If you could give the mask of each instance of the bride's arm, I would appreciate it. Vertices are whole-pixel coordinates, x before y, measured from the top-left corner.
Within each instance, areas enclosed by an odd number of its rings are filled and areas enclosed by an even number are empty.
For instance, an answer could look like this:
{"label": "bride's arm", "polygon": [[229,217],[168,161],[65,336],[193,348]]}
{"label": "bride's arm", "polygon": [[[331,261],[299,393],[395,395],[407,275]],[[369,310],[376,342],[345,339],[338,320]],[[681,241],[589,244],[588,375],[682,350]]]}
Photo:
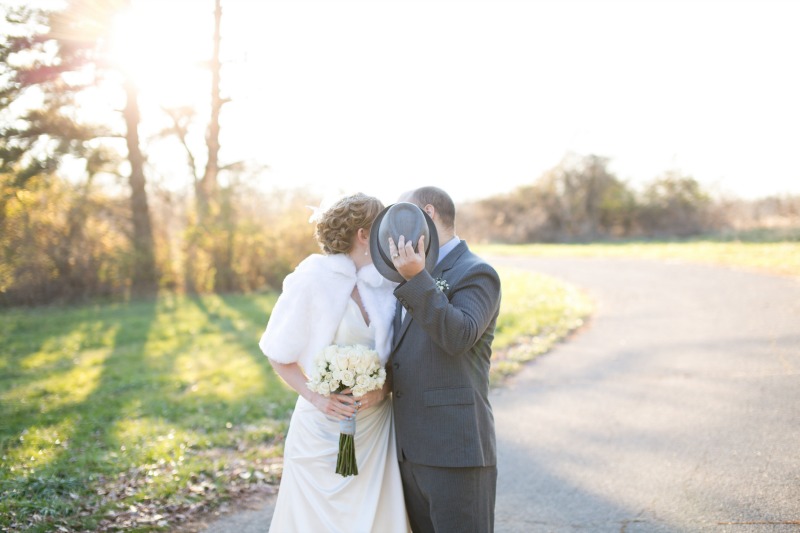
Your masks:
{"label": "bride's arm", "polygon": [[293,363],[285,364],[269,359],[272,366],[280,377],[299,394],[323,413],[341,420],[347,418],[355,413],[354,401],[353,397],[334,393],[326,396],[312,391],[306,386],[307,378],[297,363]]}

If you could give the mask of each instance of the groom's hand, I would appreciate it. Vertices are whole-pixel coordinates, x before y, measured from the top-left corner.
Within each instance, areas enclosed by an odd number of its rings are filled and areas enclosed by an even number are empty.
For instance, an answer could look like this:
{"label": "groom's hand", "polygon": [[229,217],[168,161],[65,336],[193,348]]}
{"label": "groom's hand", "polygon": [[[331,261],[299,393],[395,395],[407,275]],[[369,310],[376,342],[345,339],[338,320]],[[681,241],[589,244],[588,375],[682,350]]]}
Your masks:
{"label": "groom's hand", "polygon": [[389,249],[394,267],[405,280],[409,280],[422,271],[425,267],[426,255],[425,257],[424,235],[420,235],[416,252],[411,241],[406,241],[404,236],[400,235],[397,245],[391,237],[389,239]]}

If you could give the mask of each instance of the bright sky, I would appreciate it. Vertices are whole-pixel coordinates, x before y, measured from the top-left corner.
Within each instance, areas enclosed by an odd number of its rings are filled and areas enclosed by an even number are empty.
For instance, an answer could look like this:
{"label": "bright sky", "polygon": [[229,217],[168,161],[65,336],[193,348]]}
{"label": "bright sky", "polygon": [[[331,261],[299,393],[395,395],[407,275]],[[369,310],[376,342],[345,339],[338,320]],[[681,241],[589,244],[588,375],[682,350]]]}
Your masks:
{"label": "bright sky", "polygon": [[[223,118],[224,158],[254,159],[271,167],[263,177],[268,184],[289,187],[309,184],[320,192],[365,191],[390,202],[408,188],[430,184],[446,188],[457,201],[481,198],[532,182],[569,152],[608,156],[617,175],[636,184],[673,168],[693,176],[712,189],[747,197],[800,192],[800,30],[800,2],[767,0],[738,1],[418,0],[308,1],[223,0],[223,51],[227,60],[222,89],[231,99]],[[209,50],[213,3],[209,0],[136,0],[138,18],[126,19],[128,54],[146,62],[141,79],[145,102],[207,101],[208,84],[194,73],[194,62]],[[175,49],[156,51],[168,33]]]}

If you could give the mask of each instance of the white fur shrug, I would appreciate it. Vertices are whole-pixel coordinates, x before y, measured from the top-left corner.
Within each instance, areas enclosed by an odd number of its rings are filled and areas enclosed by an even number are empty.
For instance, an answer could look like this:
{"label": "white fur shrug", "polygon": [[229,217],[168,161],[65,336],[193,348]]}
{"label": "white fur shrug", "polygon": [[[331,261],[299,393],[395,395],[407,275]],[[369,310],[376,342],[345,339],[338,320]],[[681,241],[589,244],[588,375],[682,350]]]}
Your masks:
{"label": "white fur shrug", "polygon": [[315,253],[302,261],[293,272],[284,279],[282,292],[273,309],[259,344],[263,353],[272,360],[284,364],[296,362],[306,370],[310,369],[314,358],[320,351],[331,343],[344,314],[353,289],[357,285],[360,296],[370,321],[375,325],[376,340],[375,348],[384,364],[388,360],[392,339],[392,323],[396,301],[393,292],[397,284],[385,279],[372,264],[358,270],[350,257],[344,254],[321,255]]}

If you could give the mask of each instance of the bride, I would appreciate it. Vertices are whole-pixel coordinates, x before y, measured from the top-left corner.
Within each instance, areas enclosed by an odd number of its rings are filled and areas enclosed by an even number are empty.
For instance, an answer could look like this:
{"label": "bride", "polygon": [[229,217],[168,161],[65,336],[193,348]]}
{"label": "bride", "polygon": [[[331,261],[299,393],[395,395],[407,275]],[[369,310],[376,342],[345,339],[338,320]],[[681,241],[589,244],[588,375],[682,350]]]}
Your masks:
{"label": "bride", "polygon": [[[271,533],[339,532],[344,533],[396,532],[405,533],[409,531],[396,452],[389,383],[356,399],[346,394],[320,395],[306,386],[314,357],[327,346],[361,344],[378,352],[382,365],[388,359],[392,336],[392,322],[396,302],[393,292],[396,285],[383,277],[374,267],[369,252],[369,232],[373,221],[384,207],[378,199],[361,193],[343,198],[317,217],[315,236],[324,253],[309,255],[284,281],[283,290],[274,307],[259,345],[280,377],[299,394],[285,441],[283,473],[270,529]],[[340,432],[339,421],[356,416],[355,445],[358,475],[343,477],[335,472]]]}

